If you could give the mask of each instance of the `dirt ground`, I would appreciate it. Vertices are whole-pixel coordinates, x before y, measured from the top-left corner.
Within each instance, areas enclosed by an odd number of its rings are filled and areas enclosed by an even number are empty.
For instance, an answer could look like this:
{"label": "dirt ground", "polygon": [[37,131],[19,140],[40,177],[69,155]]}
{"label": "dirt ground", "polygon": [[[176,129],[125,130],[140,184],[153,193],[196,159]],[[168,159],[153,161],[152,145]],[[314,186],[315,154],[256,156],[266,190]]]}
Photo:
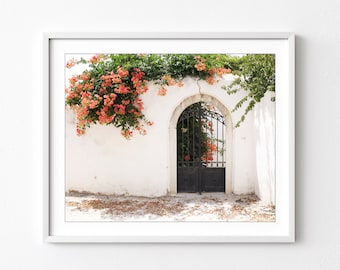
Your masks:
{"label": "dirt ground", "polygon": [[66,221],[178,221],[239,221],[262,222],[271,222],[275,221],[275,206],[266,204],[260,201],[256,195],[227,195],[223,193],[203,193],[202,195],[189,193],[182,193],[175,196],[168,196],[152,198],[129,196],[110,196],[99,194],[94,194],[75,192],[70,192],[65,196],[66,214]]}

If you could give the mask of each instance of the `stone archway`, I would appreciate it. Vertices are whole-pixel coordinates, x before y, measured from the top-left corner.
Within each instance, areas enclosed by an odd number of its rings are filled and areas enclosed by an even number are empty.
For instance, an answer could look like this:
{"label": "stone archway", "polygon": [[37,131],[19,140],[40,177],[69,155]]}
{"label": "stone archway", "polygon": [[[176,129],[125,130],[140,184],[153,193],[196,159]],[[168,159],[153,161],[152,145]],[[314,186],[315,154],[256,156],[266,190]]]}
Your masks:
{"label": "stone archway", "polygon": [[210,95],[202,94],[196,94],[185,99],[177,106],[173,112],[170,120],[169,131],[169,193],[173,195],[177,193],[177,130],[177,123],[180,116],[183,111],[189,106],[195,103],[200,102],[205,102],[213,105],[220,111],[223,116],[226,123],[225,138],[226,144],[225,155],[226,159],[227,167],[225,175],[225,193],[229,194],[232,193],[232,170],[231,172],[232,164],[232,132],[233,126],[230,111],[216,98]]}

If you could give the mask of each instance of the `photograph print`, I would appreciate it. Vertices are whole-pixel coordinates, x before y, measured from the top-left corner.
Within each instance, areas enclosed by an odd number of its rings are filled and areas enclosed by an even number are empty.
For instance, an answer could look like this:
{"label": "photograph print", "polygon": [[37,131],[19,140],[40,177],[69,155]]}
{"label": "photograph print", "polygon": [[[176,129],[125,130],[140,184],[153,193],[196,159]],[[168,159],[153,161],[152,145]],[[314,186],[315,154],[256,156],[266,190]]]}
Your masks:
{"label": "photograph print", "polygon": [[276,132],[275,68],[276,54],[137,54],[115,54],[66,53],[64,57],[65,101],[65,222],[266,222],[276,222],[275,142]]}

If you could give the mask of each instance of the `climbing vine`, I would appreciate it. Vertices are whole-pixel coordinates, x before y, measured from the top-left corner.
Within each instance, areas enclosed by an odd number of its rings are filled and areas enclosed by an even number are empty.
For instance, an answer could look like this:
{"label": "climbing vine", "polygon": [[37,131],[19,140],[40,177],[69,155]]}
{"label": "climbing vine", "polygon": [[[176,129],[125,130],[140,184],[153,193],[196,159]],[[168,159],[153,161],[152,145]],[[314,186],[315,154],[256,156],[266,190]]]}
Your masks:
{"label": "climbing vine", "polygon": [[[133,135],[133,131],[137,131],[143,135],[147,133],[145,127],[154,124],[147,119],[143,113],[144,106],[141,96],[148,91],[148,83],[152,82],[159,86],[157,92],[159,96],[165,96],[169,86],[183,86],[182,80],[188,76],[204,80],[210,84],[216,84],[224,74],[232,73],[238,76],[231,86],[225,88],[230,95],[242,88],[249,92],[245,100],[241,100],[234,109],[240,108],[246,100],[250,100],[245,115],[253,108],[252,103],[260,101],[266,90],[275,91],[275,74],[271,59],[266,55],[259,59],[254,55],[239,57],[217,54],[98,54],[87,60],[83,58],[77,60],[73,58],[66,63],[66,68],[71,68],[78,64],[85,64],[89,67],[81,73],[70,78],[66,91],[66,105],[75,110],[77,119],[77,135],[83,135],[89,126],[96,123],[114,126],[121,129],[122,135],[128,139]],[[244,121],[244,114],[240,120]]]}
{"label": "climbing vine", "polygon": [[[239,121],[235,125],[235,127],[239,127],[241,123],[245,120],[247,114],[254,108],[255,104],[261,101],[267,91],[275,92],[275,55],[271,54],[249,54],[239,59],[235,66],[236,68],[232,73],[238,77],[228,86],[223,87],[227,92],[229,94],[234,94],[242,89],[246,91],[247,94],[236,104],[232,111],[233,112],[245,105],[245,109]],[[271,101],[275,101],[274,96]]]}

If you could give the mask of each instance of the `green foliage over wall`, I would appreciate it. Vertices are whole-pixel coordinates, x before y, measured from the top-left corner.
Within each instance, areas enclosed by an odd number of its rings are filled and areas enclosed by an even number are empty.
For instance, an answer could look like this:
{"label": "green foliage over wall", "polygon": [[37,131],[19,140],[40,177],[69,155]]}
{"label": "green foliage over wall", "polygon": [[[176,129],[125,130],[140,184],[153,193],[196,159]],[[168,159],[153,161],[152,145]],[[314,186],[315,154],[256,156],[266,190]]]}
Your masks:
{"label": "green foliage over wall", "polygon": [[72,59],[66,63],[66,68],[71,68],[80,63],[89,65],[87,69],[69,79],[69,84],[66,90],[66,104],[76,111],[77,119],[77,134],[82,135],[91,124],[111,124],[121,129],[122,135],[129,139],[135,130],[142,134],[146,134],[145,125],[152,125],[152,122],[146,119],[143,113],[144,106],[140,96],[148,91],[148,81],[159,85],[158,96],[165,96],[167,92],[167,87],[175,85],[179,87],[183,86],[182,79],[188,76],[204,80],[210,84],[215,84],[226,74],[232,73],[237,77],[230,86],[223,87],[230,95],[242,89],[247,90],[247,95],[238,102],[233,110],[239,109],[245,104],[245,111],[235,126],[238,127],[245,117],[262,98],[267,91],[275,91],[275,56],[267,54],[251,54],[243,56],[234,56],[223,54],[103,54],[94,56],[88,60],[81,58],[80,60]]}

